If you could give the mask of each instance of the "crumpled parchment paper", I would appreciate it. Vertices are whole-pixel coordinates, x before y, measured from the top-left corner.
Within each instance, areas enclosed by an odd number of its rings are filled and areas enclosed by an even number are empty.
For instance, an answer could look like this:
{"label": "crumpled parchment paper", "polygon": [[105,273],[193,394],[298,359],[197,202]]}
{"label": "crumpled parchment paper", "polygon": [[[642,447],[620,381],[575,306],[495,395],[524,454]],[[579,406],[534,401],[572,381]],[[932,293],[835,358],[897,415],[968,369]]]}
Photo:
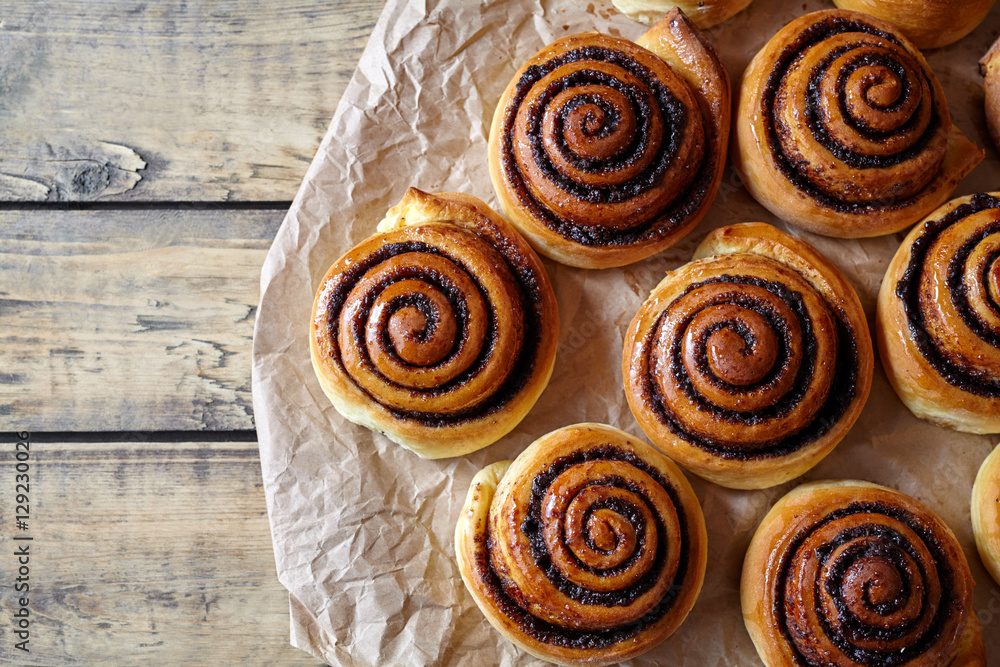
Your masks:
{"label": "crumpled parchment paper", "polygon": [[[290,592],[291,643],[333,664],[519,665],[537,662],[500,637],[488,624],[466,591],[453,558],[453,528],[473,474],[487,463],[514,457],[538,436],[565,425],[585,421],[607,422],[641,437],[623,394],[620,366],[623,334],[632,316],[664,272],[688,261],[697,242],[713,227],[749,220],[778,221],[752,200],[729,169],[709,215],[684,241],[655,257],[619,270],[585,271],[545,262],[558,297],[562,326],[556,369],[546,392],[522,424],[501,442],[466,457],[429,462],[340,417],[322,392],[309,362],[308,327],[313,295],[330,263],[375,230],[375,225],[411,184],[427,191],[459,191],[478,196],[497,208],[486,165],[486,141],[494,106],[516,69],[543,45],[563,35],[594,29],[634,40],[645,28],[616,13],[608,0],[482,0],[389,0],[263,267],[253,358],[253,395],[263,474],[279,579]],[[733,491],[691,478],[706,515],[710,545],[706,582],[693,612],[675,635],[633,664],[746,665],[759,663],[742,621],[738,588],[743,555],[758,522],[776,499],[800,482],[828,478],[859,478],[891,486],[920,499],[942,515],[963,543],[977,583],[975,600],[991,657],[1000,661],[1000,588],[988,577],[975,552],[969,515],[970,490],[978,467],[998,438],[960,434],[919,421],[904,409],[877,364],[871,397],[855,428],[825,461],[797,481],[764,491]],[[977,62],[1000,32],[1000,5],[976,31],[956,45],[930,53],[929,60],[944,85],[956,124],[987,151],[987,159],[960,186],[954,196],[1000,188],[1000,162],[986,132]],[[747,10],[708,33],[730,71],[735,91],[745,65],[770,36],[795,16],[833,5],[819,0],[756,0]],[[859,241],[829,239],[790,229],[825,252],[856,286],[871,323],[882,273],[904,234]]]}

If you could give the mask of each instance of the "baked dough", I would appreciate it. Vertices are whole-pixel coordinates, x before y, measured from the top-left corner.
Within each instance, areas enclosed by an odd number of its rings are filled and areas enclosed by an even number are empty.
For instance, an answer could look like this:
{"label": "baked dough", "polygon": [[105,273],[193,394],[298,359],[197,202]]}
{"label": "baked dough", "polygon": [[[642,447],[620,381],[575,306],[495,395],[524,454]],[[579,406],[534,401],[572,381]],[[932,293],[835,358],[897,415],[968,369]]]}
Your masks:
{"label": "baked dough", "polygon": [[837,269],[811,246],[765,223],[743,223],[712,231],[695,252],[694,261],[666,274],[634,317],[626,334],[622,365],[626,396],[639,425],[654,444],[687,469],[715,483],[732,488],[762,488],[786,482],[814,466],[836,446],[856,420],[869,394],[873,369],[873,351],[865,316],[855,291]]}
{"label": "baked dough", "polygon": [[807,14],[782,28],[754,58],[744,73],[738,99],[733,164],[752,196],[781,219],[821,235],[851,238],[885,235],[912,225],[946,201],[960,180],[985,156],[953,125],[942,88],[921,53],[893,25],[854,11],[830,10]]}
{"label": "baked dough", "polygon": [[838,8],[866,13],[897,26],[908,39],[921,49],[937,48],[956,42],[972,31],[985,19],[995,0],[833,0]]}
{"label": "baked dough", "polygon": [[881,359],[891,384],[903,402],[917,417],[958,430],[975,433],[1000,433],[1000,243],[1000,192],[959,197],[936,210],[910,232],[888,266],[878,297],[876,332]]}
{"label": "baked dough", "polygon": [[690,231],[705,214],[715,197],[725,164],[730,122],[730,83],[724,66],[695,25],[676,9],[635,42],[594,32],[563,37],[543,49],[517,72],[501,98],[494,115],[489,142],[489,171],[504,214],[543,255],[565,264],[586,268],[604,268],[632,263],[668,247]]}
{"label": "baked dough", "polygon": [[980,72],[984,78],[985,112],[987,125],[994,145],[1000,148],[1000,38],[991,47],[987,53],[980,61]]}
{"label": "baked dough", "polygon": [[585,423],[558,429],[538,439],[515,459],[487,466],[474,478],[456,528],[456,554],[463,581],[487,619],[504,637],[534,656],[562,664],[609,664],[635,657],[655,647],[674,632],[694,605],[703,581],[707,557],[705,524],[698,501],[680,468],[649,445],[611,426]]}
{"label": "baked dough", "polygon": [[515,427],[532,407],[548,382],[554,364],[559,324],[557,304],[544,268],[532,249],[504,220],[479,199],[459,193],[427,194],[412,187],[378,226],[378,233],[353,248],[330,267],[316,294],[311,322],[311,357],[319,382],[336,409],[347,419],[377,431],[426,458],[457,456],[491,444]]}
{"label": "baked dough", "polygon": [[707,29],[725,21],[741,11],[749,5],[752,0],[612,0],[612,4],[620,11],[635,20],[650,24],[662,19],[667,12],[675,7],[681,9],[700,29]]}
{"label": "baked dough", "polygon": [[1000,585],[1000,447],[996,447],[985,460],[980,469],[973,488],[971,507],[972,522],[978,551],[984,564],[996,582]]}
{"label": "baked dough", "polygon": [[744,622],[766,667],[802,665],[864,665],[890,667],[897,665],[986,666],[985,654],[972,597],[974,582],[963,552],[952,531],[933,512],[910,497],[895,490],[860,481],[819,482],[798,487],[779,500],[763,520],[751,541],[743,568],[741,594]]}

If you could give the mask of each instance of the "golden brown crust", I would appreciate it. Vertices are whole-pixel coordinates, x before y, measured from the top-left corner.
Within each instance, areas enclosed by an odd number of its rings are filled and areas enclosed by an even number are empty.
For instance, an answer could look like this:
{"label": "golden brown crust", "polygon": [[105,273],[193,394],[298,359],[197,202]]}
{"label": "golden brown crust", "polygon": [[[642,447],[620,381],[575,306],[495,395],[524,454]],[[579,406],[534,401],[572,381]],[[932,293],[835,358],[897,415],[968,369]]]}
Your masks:
{"label": "golden brown crust", "polygon": [[837,445],[857,419],[869,393],[873,369],[873,351],[866,320],[856,293],[840,272],[812,247],[765,223],[746,223],[713,230],[696,251],[694,261],[666,275],[634,317],[627,332],[622,364],[627,399],[637,421],[650,440],[687,469],[711,481],[732,488],[763,488],[785,482],[813,467]]}
{"label": "golden brown crust", "polygon": [[973,487],[971,508],[972,522],[977,548],[983,562],[995,581],[1000,585],[1000,447],[996,447],[982,464]]}
{"label": "golden brown crust", "polygon": [[834,4],[841,9],[862,12],[897,26],[908,39],[921,49],[933,49],[956,42],[976,28],[986,17],[995,0],[834,0]]}
{"label": "golden brown crust", "polygon": [[[724,169],[731,114],[730,86],[725,67],[698,29],[678,10],[673,10],[635,43],[592,32],[562,38],[542,50],[517,72],[496,108],[489,143],[490,174],[504,214],[542,254],[563,263],[584,268],[604,268],[636,262],[673,244],[693,228],[711,205]],[[665,128],[680,128],[675,142],[669,140]],[[607,84],[612,80],[625,82],[625,86]],[[633,109],[649,110],[637,115]]]}
{"label": "golden brown crust", "polygon": [[752,0],[612,0],[612,4],[620,11],[633,19],[650,25],[663,18],[668,11],[678,7],[700,29],[710,28],[730,18],[748,6]]}
{"label": "golden brown crust", "polygon": [[1000,147],[1000,57],[1000,38],[991,47],[987,53],[980,61],[980,71],[984,78],[985,110],[987,125],[995,146]]}
{"label": "golden brown crust", "polygon": [[986,665],[981,633],[972,603],[973,579],[961,547],[951,530],[929,509],[902,493],[864,481],[842,481],[807,484],[795,489],[779,500],[759,525],[744,560],[741,593],[744,621],[760,656],[767,667],[820,664],[829,665]]}
{"label": "golden brown crust", "polygon": [[961,180],[985,156],[953,125],[941,87],[921,53],[891,25],[855,11],[830,10],[807,14],[784,27],[757,54],[745,72],[739,94],[733,164],[752,196],[780,218],[816,233],[851,238],[888,234],[909,226],[943,203]]}
{"label": "golden brown crust", "polygon": [[1000,251],[1000,192],[959,197],[936,210],[910,232],[890,262],[879,293],[876,320],[876,334],[882,362],[892,386],[906,406],[920,418],[961,431],[977,433],[1000,433],[1000,309],[997,304],[1000,264],[993,253]]}
{"label": "golden brown crust", "polygon": [[464,582],[489,622],[505,637],[534,656],[562,664],[610,664],[643,654],[669,637],[687,616],[701,590],[707,558],[707,541],[701,508],[686,478],[676,465],[649,445],[611,426],[589,423],[560,428],[534,442],[516,460],[487,467],[474,478],[456,529],[456,555]]}
{"label": "golden brown crust", "polygon": [[382,433],[425,458],[457,456],[491,444],[515,427],[528,412],[546,386],[554,364],[559,322],[555,297],[542,264],[528,244],[499,216],[477,198],[457,193],[428,194],[412,188],[378,226],[379,233],[360,243],[333,264],[317,290],[311,325],[311,358],[322,388],[338,411],[347,419]]}

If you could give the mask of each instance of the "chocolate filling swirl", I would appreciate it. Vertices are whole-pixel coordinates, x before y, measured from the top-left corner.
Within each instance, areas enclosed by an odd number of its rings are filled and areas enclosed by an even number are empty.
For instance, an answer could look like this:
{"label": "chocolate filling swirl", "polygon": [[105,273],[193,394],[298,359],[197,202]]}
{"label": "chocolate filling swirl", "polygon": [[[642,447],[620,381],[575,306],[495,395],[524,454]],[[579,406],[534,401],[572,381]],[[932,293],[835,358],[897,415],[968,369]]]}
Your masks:
{"label": "chocolate filling swirl", "polygon": [[[487,534],[485,548],[478,549],[476,565],[486,593],[497,607],[527,635],[553,646],[593,649],[605,648],[632,638],[667,614],[675,603],[689,566],[689,522],[676,489],[654,468],[633,453],[609,444],[555,459],[532,479],[530,502],[519,525],[504,528],[518,532],[528,544],[533,591],[520,590],[507,573],[512,565],[502,559],[493,540],[511,538]],[[571,599],[577,609],[554,608],[544,589],[554,589]]]}
{"label": "chocolate filling swirl", "polygon": [[770,70],[760,102],[769,149],[776,166],[795,187],[828,209],[855,213],[903,207],[923,191],[939,172],[947,150],[951,119],[935,78],[920,57],[896,36],[862,20],[828,15],[805,28],[783,49]]}
{"label": "chocolate filling swirl", "polygon": [[535,219],[563,237],[587,246],[619,246],[664,237],[686,222],[710,194],[717,158],[706,147],[707,138],[700,108],[687,83],[656,56],[626,41],[598,35],[598,43],[556,53],[542,63],[529,66],[520,77],[501,124],[500,168],[515,197]]}
{"label": "chocolate filling swirl", "polygon": [[923,357],[948,383],[967,392],[990,398],[1000,397],[1000,199],[981,193],[937,220],[927,222],[912,246],[910,260],[895,287],[895,295],[901,300],[912,338]]}
{"label": "chocolate filling swirl", "polygon": [[672,433],[708,452],[726,459],[745,460],[782,456],[795,451],[825,434],[841,417],[856,395],[858,384],[857,336],[846,316],[802,281],[793,286],[751,275],[723,275],[689,285],[684,292],[663,310],[643,345],[649,358],[643,393],[646,406]]}
{"label": "chocolate filling swirl", "polygon": [[938,641],[953,642],[967,601],[960,600],[953,585],[954,575],[941,539],[948,538],[935,533],[935,523],[904,508],[880,502],[857,502],[829,513],[797,535],[782,557],[773,612],[798,665],[841,664],[841,655],[855,664],[890,667],[903,664],[933,650]]}
{"label": "chocolate filling swirl", "polygon": [[538,279],[521,259],[518,248],[497,236],[456,228],[443,233],[431,226],[402,228],[383,236],[324,286],[317,312],[322,313],[324,334],[333,342],[329,353],[341,369],[366,394],[397,417],[432,426],[462,423],[502,409],[527,383],[535,366],[542,318]]}

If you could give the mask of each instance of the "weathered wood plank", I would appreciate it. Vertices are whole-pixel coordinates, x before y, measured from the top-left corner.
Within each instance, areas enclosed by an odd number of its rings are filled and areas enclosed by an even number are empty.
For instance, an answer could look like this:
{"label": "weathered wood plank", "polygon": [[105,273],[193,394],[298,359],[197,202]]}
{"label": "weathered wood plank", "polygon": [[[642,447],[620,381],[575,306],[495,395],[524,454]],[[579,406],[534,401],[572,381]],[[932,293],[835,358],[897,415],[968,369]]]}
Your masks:
{"label": "weathered wood plank", "polygon": [[261,264],[285,211],[201,209],[166,210],[0,211],[0,321],[4,338],[0,350],[0,431],[236,430],[253,429],[250,381],[250,354]]}
{"label": "weathered wood plank", "polygon": [[83,3],[66,0],[5,3],[0,28],[0,201],[35,201],[112,199],[134,201],[290,200],[296,192],[384,3],[378,0],[325,0],[307,3],[263,3],[247,0],[136,3],[131,0],[105,0]]}
{"label": "weathered wood plank", "polygon": [[[26,532],[13,526],[13,494],[4,492],[0,520],[6,544],[0,560],[2,607],[11,613],[18,607],[10,575],[16,568],[13,545],[29,545],[29,655],[16,650],[9,616],[0,626],[0,663],[43,665],[70,664],[151,665],[320,665],[319,661],[289,645],[288,595],[276,577],[256,443],[165,443],[155,442],[70,444],[30,442],[30,518]],[[14,445],[5,442],[0,453],[4,483],[14,488]],[[10,540],[14,535],[32,537],[31,542]]]}

